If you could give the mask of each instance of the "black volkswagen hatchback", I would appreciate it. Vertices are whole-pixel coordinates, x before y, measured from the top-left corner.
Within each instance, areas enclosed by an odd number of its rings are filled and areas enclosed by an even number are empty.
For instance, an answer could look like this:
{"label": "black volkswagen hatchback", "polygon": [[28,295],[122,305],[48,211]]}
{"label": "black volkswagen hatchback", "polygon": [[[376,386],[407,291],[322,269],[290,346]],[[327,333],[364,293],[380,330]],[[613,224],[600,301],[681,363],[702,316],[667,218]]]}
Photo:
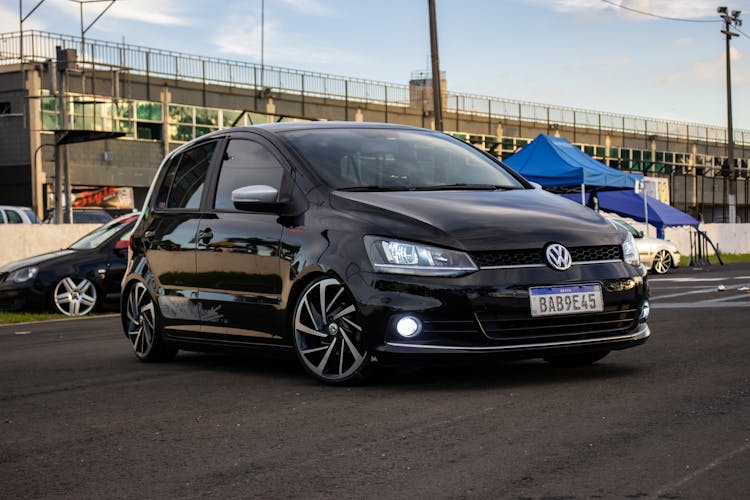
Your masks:
{"label": "black volkswagen hatchback", "polygon": [[363,378],[373,364],[410,364],[469,356],[502,355],[567,363],[593,363],[613,350],[636,346],[649,338],[646,274],[631,236],[620,231],[590,209],[536,188],[499,162],[467,144],[442,133],[404,126],[321,122],[276,124],[223,130],[202,137],[172,152],[160,167],[132,237],[128,268],[123,281],[122,323],[137,357],[146,362],[172,359],[179,349],[198,350],[253,347],[293,350],[309,374],[326,383],[344,383]]}

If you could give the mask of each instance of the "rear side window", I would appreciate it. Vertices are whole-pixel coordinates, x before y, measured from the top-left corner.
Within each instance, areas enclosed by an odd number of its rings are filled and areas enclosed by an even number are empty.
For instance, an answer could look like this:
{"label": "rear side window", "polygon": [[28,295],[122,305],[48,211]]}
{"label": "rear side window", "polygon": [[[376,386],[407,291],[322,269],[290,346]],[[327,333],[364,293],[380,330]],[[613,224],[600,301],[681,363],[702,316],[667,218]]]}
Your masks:
{"label": "rear side window", "polygon": [[177,209],[182,208],[195,209],[199,208],[208,168],[214,151],[216,147],[216,142],[210,142],[188,150],[172,158],[168,166],[157,197],[157,208],[161,209],[168,208]]}
{"label": "rear side window", "polygon": [[234,139],[229,142],[220,171],[214,205],[215,209],[233,210],[234,206],[231,200],[231,192],[241,187],[255,185],[265,185],[273,187],[280,191],[284,168],[268,148],[256,142],[242,139]]}
{"label": "rear side window", "polygon": [[20,214],[14,210],[5,210],[9,225],[10,224],[19,224],[23,223],[23,220]]}

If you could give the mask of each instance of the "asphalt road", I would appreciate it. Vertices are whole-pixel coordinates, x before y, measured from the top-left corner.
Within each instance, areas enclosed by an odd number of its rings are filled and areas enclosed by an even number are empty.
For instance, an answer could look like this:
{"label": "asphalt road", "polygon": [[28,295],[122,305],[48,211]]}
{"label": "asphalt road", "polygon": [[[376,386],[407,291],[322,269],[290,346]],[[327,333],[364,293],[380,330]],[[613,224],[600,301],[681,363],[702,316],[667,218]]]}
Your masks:
{"label": "asphalt road", "polygon": [[750,480],[750,293],[737,289],[750,286],[750,265],[734,265],[697,271],[683,269],[652,281],[652,339],[644,346],[612,354],[595,366],[565,369],[534,361],[488,366],[458,367],[388,375],[365,387],[334,388],[317,385],[291,360],[181,353],[173,364],[147,365],[136,361],[115,317],[108,317],[0,327],[0,498],[653,498],[747,498]]}

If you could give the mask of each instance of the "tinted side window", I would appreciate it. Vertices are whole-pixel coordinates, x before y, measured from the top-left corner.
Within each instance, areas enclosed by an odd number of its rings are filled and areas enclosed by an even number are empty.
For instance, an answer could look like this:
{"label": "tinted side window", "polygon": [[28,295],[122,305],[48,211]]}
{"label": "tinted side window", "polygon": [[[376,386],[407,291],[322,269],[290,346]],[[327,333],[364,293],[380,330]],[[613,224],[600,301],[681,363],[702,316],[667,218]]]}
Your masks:
{"label": "tinted side window", "polygon": [[252,141],[240,139],[234,139],[229,142],[219,176],[214,206],[217,209],[235,209],[231,199],[231,192],[238,188],[253,185],[267,185],[275,188],[280,191],[284,169],[281,164],[265,146]]}
{"label": "tinted side window", "polygon": [[164,178],[157,199],[157,208],[182,208],[197,209],[200,205],[200,201],[210,161],[217,143],[211,142],[186,151],[172,159]]}
{"label": "tinted side window", "polygon": [[8,223],[11,224],[19,224],[23,223],[23,220],[19,213],[13,210],[6,210],[6,215],[8,219]]}

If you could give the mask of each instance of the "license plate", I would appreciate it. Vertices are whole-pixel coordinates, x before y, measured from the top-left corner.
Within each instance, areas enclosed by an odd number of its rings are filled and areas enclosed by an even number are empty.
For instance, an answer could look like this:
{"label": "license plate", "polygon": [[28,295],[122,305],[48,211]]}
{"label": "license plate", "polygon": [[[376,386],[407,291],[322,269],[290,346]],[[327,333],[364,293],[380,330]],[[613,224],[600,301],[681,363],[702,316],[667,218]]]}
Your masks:
{"label": "license plate", "polygon": [[600,312],[604,310],[602,293],[600,284],[586,284],[584,285],[575,285],[548,287],[535,287],[529,288],[531,315],[535,317]]}

